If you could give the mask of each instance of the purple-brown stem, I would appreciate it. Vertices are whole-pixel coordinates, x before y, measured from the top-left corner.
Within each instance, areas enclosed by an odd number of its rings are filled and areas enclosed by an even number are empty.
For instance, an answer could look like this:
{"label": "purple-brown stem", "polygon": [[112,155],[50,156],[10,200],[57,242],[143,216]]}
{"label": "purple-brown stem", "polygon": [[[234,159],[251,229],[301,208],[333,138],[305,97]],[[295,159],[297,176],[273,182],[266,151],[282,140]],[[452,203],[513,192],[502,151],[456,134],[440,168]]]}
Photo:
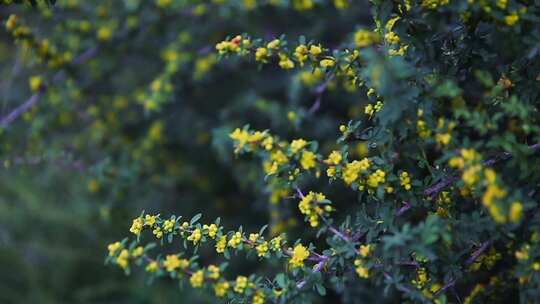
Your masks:
{"label": "purple-brown stem", "polygon": [[[39,101],[46,91],[48,87],[45,85],[40,88],[40,89],[21,105],[17,107],[13,110],[7,115],[0,119],[0,127],[4,128],[8,126],[15,120],[28,110]],[[71,65],[79,65],[87,61],[95,56],[97,52],[98,48],[94,46],[94,48],[89,49],[72,60]],[[57,83],[60,79],[63,71],[57,71],[53,77],[53,83]]]}
{"label": "purple-brown stem", "polygon": [[[443,190],[448,187],[456,181],[459,180],[459,176],[455,175],[452,175],[445,178],[424,190],[424,194],[433,198],[439,194]],[[486,160],[483,164],[485,166],[492,166],[499,161],[508,159],[512,157],[512,154],[508,152],[504,152],[498,157]],[[540,150],[540,143],[529,146],[529,149],[534,152],[535,151]]]}

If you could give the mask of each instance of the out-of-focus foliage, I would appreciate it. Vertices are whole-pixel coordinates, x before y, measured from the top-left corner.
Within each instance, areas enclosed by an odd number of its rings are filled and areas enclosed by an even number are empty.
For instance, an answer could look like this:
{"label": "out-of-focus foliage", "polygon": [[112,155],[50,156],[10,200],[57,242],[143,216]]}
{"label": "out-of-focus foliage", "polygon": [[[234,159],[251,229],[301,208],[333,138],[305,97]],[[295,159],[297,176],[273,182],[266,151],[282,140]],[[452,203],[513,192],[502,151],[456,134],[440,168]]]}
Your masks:
{"label": "out-of-focus foliage", "polygon": [[[475,1],[221,0],[89,1],[66,0],[60,1],[3,1],[0,13],[5,29],[0,35],[0,92],[1,104],[0,156],[3,162],[0,204],[0,303],[133,303],[192,302],[283,303],[462,302],[467,303],[520,300],[525,303],[538,301],[540,278],[540,217],[537,205],[539,197],[540,99],[540,4],[536,1]],[[120,267],[113,270],[102,265],[108,247],[106,262]]]}

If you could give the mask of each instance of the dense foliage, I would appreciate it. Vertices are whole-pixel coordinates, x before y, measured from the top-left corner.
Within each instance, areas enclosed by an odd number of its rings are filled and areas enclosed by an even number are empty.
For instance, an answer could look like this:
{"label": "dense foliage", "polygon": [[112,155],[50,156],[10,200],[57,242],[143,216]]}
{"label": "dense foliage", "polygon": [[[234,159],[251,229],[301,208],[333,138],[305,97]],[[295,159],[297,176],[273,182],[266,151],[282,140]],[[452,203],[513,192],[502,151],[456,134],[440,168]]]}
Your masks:
{"label": "dense foliage", "polygon": [[0,37],[2,179],[0,265],[11,275],[0,276],[0,302],[94,303],[98,302],[159,303],[181,298],[184,302],[278,303],[330,303],[415,302],[456,303],[511,302],[534,303],[540,299],[540,158],[540,1],[383,0],[154,0],[95,1],[60,0],[56,1],[4,1],[0,14],[6,30]]}

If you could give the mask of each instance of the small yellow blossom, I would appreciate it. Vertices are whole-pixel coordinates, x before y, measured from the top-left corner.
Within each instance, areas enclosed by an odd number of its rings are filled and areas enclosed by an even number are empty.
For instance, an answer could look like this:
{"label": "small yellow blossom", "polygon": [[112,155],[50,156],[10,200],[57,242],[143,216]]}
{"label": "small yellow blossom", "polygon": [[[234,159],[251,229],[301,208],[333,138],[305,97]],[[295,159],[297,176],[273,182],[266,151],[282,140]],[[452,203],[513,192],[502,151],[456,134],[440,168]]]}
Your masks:
{"label": "small yellow blossom", "polygon": [[222,281],[224,282],[219,282],[214,285],[214,290],[216,297],[220,298],[225,296],[230,287],[230,284],[226,281]]}
{"label": "small yellow blossom", "polygon": [[126,269],[128,266],[129,251],[126,249],[122,249],[116,260],[116,264],[120,266],[121,268]]}
{"label": "small yellow blossom", "polygon": [[268,243],[269,242],[265,241],[257,246],[256,247],[257,254],[260,258],[261,257],[265,256],[268,250]]}
{"label": "small yellow blossom", "polygon": [[385,181],[385,176],[386,176],[385,172],[380,169],[377,169],[374,173],[370,174],[367,180],[367,185],[372,188],[375,188],[379,186],[377,185],[383,184]]}
{"label": "small yellow blossom", "polygon": [[292,141],[290,146],[291,152],[295,154],[296,153],[300,150],[304,148],[307,144],[307,143],[308,142],[303,139],[297,139]]}
{"label": "small yellow blossom", "polygon": [[36,92],[40,90],[42,88],[43,84],[42,78],[39,76],[33,76],[29,78],[29,84],[31,91]]}
{"label": "small yellow blossom", "polygon": [[209,265],[207,269],[208,271],[208,278],[214,279],[218,279],[220,276],[220,271],[219,267],[218,267],[214,265]]}
{"label": "small yellow blossom", "polygon": [[228,242],[227,244],[229,247],[236,248],[242,241],[242,234],[239,232],[235,232],[231,238]]}
{"label": "small yellow blossom", "polygon": [[130,232],[137,235],[140,234],[143,228],[143,223],[144,225],[143,219],[140,217],[138,217],[133,220],[132,225],[130,229]]}
{"label": "small yellow blossom", "polygon": [[120,242],[116,242],[108,245],[109,256],[114,256],[116,253],[122,246]]}
{"label": "small yellow blossom", "polygon": [[333,59],[325,58],[327,59],[322,59],[320,62],[320,66],[323,68],[330,68],[334,66],[335,64],[335,60]]}
{"label": "small yellow blossom", "polygon": [[198,229],[193,230],[193,232],[187,238],[188,241],[192,241],[195,246],[200,240],[202,236],[202,234],[201,230],[197,228]]}
{"label": "small yellow blossom", "polygon": [[235,284],[234,291],[241,294],[245,292],[244,291],[248,284],[248,278],[244,276],[238,276],[236,279]]}
{"label": "small yellow blossom", "polygon": [[136,247],[133,251],[131,255],[136,258],[141,256],[144,252],[144,248],[141,246],[137,246],[139,247]]}
{"label": "small yellow blossom", "polygon": [[267,44],[266,48],[267,47],[269,49],[275,49],[279,48],[280,44],[281,43],[279,39],[275,39],[271,41]]}
{"label": "small yellow blossom", "polygon": [[309,257],[310,253],[308,249],[301,244],[299,244],[294,247],[291,258],[290,257],[289,263],[291,267],[291,268],[295,268],[304,266],[304,261]]}
{"label": "small yellow blossom", "polygon": [[199,288],[203,285],[204,279],[204,274],[203,270],[198,270],[192,274],[189,280],[192,287],[195,288]]}
{"label": "small yellow blossom", "polygon": [[308,170],[315,167],[316,163],[316,156],[313,152],[309,151],[304,151],[302,154],[300,161],[300,163],[303,169]]}
{"label": "small yellow blossom", "polygon": [[505,23],[509,26],[513,26],[514,25],[518,22],[520,17],[516,11],[515,11],[510,14],[504,17],[504,19]]}
{"label": "small yellow blossom", "polygon": [[166,232],[172,232],[175,224],[175,221],[171,220],[165,220],[163,224],[163,230]]}
{"label": "small yellow blossom", "polygon": [[217,225],[213,224],[209,225],[203,225],[203,229],[207,231],[208,232],[208,236],[213,239],[214,238],[215,238],[218,231],[218,229]]}
{"label": "small yellow blossom", "polygon": [[215,246],[217,254],[218,253],[222,253],[224,252],[227,245],[227,237],[225,236],[221,236],[218,241],[217,241]]}
{"label": "small yellow blossom", "polygon": [[400,185],[403,186],[404,189],[408,191],[411,189],[411,179],[408,173],[408,172],[405,171],[400,174]]}
{"label": "small yellow blossom", "polygon": [[510,213],[509,217],[510,221],[516,223],[520,221],[523,215],[523,206],[519,201],[515,201],[511,204],[510,209]]}
{"label": "small yellow blossom", "polygon": [[321,54],[322,52],[322,48],[320,46],[312,45],[311,44],[309,51],[310,54],[316,57],[317,56]]}
{"label": "small yellow blossom", "polygon": [[366,257],[370,254],[371,250],[371,246],[369,244],[367,245],[361,245],[359,249],[359,253],[362,257]]}
{"label": "small yellow blossom", "polygon": [[265,62],[268,57],[268,49],[263,47],[260,47],[256,49],[255,53],[255,57],[256,61]]}
{"label": "small yellow blossom", "polygon": [[167,255],[165,260],[163,263],[163,265],[169,273],[170,272],[174,271],[177,269],[184,269],[188,267],[190,262],[186,259],[179,259],[177,255]]}
{"label": "small yellow blossom", "polygon": [[148,263],[146,267],[145,266],[145,271],[152,273],[156,272],[159,268],[159,266],[158,262],[154,261],[150,261],[152,262]]}
{"label": "small yellow blossom", "polygon": [[153,227],[155,225],[156,221],[156,216],[147,214],[146,216],[145,214],[145,220],[144,225],[151,227]]}
{"label": "small yellow blossom", "polygon": [[354,40],[357,47],[361,48],[366,47],[378,42],[379,38],[378,34],[364,29],[361,29],[354,33]]}
{"label": "small yellow blossom", "polygon": [[271,248],[273,251],[277,251],[281,250],[281,247],[283,243],[283,238],[280,236],[276,236],[278,237],[274,237],[270,242]]}
{"label": "small yellow blossom", "polygon": [[341,152],[334,150],[334,152],[333,150],[325,161],[328,164],[333,165],[337,165],[341,162],[342,158]]}
{"label": "small yellow blossom", "polygon": [[257,290],[253,296],[252,300],[252,304],[264,304],[265,302],[265,295],[263,291],[259,290]]}

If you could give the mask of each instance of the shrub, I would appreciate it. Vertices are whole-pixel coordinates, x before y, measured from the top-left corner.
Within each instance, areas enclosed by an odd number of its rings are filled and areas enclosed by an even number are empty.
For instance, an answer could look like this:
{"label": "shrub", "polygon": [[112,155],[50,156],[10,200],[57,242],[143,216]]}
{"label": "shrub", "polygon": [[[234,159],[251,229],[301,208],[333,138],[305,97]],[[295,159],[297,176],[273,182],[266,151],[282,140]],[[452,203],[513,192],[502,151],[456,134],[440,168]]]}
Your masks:
{"label": "shrub", "polygon": [[[344,0],[326,1],[159,1],[151,2],[127,1],[96,6],[69,1],[55,4],[77,14],[78,18],[65,17],[62,29],[52,29],[50,40],[42,39],[14,14],[5,21],[8,32],[40,62],[62,72],[70,77],[60,97],[49,91],[53,84],[35,75],[28,82],[36,97],[47,93],[53,109],[44,120],[31,119],[35,151],[50,149],[43,122],[58,120],[58,131],[73,137],[75,149],[91,161],[105,156],[109,159],[88,186],[95,193],[103,185],[131,194],[125,184],[171,190],[170,184],[191,187],[183,193],[198,196],[201,191],[227,207],[197,204],[204,199],[187,199],[184,207],[157,208],[142,202],[124,212],[139,214],[132,220],[129,237],[109,244],[106,262],[117,265],[128,274],[138,265],[151,281],[165,277],[215,295],[220,301],[245,303],[377,302],[506,302],[519,298],[521,303],[534,303],[540,296],[540,216],[538,212],[540,129],[538,102],[540,91],[540,26],[540,7],[533,1],[372,1],[368,4]],[[82,110],[91,128],[81,128],[79,124],[62,116]],[[54,111],[54,100],[74,107],[73,112]],[[244,199],[239,206],[224,202],[220,191],[228,193],[228,200]],[[245,208],[253,200],[253,210],[268,212],[261,218]],[[204,21],[197,23],[174,19],[181,15]],[[8,133],[5,139],[15,147],[19,139]],[[12,121],[7,117],[1,121],[8,132]],[[82,95],[96,101],[91,107]],[[64,100],[71,95],[77,104]],[[88,61],[90,70],[80,69]],[[198,174],[208,177],[197,182]],[[56,14],[44,9],[45,16]]]}

